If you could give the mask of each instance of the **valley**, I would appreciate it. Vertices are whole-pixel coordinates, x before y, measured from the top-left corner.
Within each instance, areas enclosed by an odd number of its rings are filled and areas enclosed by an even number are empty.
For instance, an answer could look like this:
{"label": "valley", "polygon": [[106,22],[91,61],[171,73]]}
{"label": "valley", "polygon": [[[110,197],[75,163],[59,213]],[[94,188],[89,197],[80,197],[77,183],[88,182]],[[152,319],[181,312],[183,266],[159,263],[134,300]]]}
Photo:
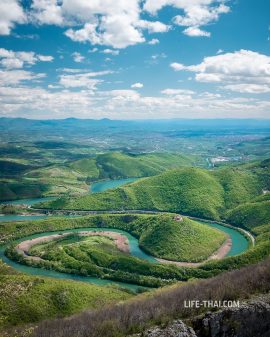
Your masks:
{"label": "valley", "polygon": [[[143,312],[145,305],[171,293],[196,284],[199,288],[217,278],[221,280],[240,268],[252,268],[266,259],[270,254],[269,235],[270,211],[269,202],[270,179],[268,147],[261,151],[261,143],[267,144],[267,130],[263,130],[263,136],[254,138],[254,130],[246,129],[247,137],[238,131],[233,135],[224,135],[225,131],[220,130],[220,137],[213,141],[217,129],[209,129],[207,134],[195,134],[181,138],[181,150],[172,150],[170,141],[171,131],[159,130],[160,126],[154,132],[143,131],[152,138],[151,145],[159,143],[161,133],[165,139],[158,151],[146,146],[146,151],[141,152],[133,146],[132,137],[136,135],[131,130],[129,148],[113,149],[96,138],[96,146],[88,145],[83,137],[75,144],[57,140],[30,141],[19,144],[9,143],[2,146],[0,193],[1,197],[0,238],[0,255],[1,261],[0,331],[11,334],[17,329],[25,333],[24,326],[37,326],[37,335],[43,320],[69,316],[85,310],[103,310],[123,301],[127,307],[134,300]],[[107,337],[126,336],[126,328],[120,327]],[[217,151],[210,157],[208,152],[215,146]],[[123,137],[122,131],[118,130],[113,136]],[[224,151],[229,148],[234,148],[229,156]],[[245,296],[236,291],[234,298]],[[257,285],[259,292],[265,292],[261,285]],[[130,329],[140,332],[143,326]],[[174,133],[174,144],[180,141]],[[224,298],[232,296],[228,290]],[[100,336],[96,329],[93,336]],[[29,315],[20,315],[25,310]]]}

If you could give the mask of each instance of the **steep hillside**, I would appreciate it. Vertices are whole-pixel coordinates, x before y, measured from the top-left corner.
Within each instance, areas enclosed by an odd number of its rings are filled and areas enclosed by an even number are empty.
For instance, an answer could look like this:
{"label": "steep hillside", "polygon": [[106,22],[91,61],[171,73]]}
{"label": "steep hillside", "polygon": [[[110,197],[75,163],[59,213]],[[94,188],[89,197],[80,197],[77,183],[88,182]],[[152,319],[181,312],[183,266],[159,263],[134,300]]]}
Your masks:
{"label": "steep hillside", "polygon": [[[50,203],[44,203],[41,207],[48,208],[58,209],[111,210],[136,209],[178,212],[194,216],[212,219],[219,219],[225,216],[226,210],[237,206],[242,203],[251,201],[256,197],[262,194],[263,189],[268,180],[262,182],[257,173],[240,167],[240,169],[234,169],[228,168],[215,171],[208,171],[197,168],[185,168],[170,170],[156,176],[143,179],[139,181],[114,190],[108,191],[94,195],[87,195],[76,198],[63,198]],[[269,169],[265,169],[266,173]]]}
{"label": "steep hillside", "polygon": [[0,287],[1,291],[0,308],[0,334],[2,337],[1,328],[9,326],[37,322],[45,319],[70,315],[89,308],[100,308],[109,303],[115,303],[130,298],[132,295],[115,287],[103,287],[85,283],[30,276],[14,272],[13,268],[9,268],[0,261]]}
{"label": "steep hillside", "polygon": [[89,180],[106,179],[112,179],[134,177],[142,177],[155,175],[170,168],[182,166],[191,166],[193,162],[196,158],[175,154],[164,153],[144,154],[136,155],[120,153],[121,152],[112,152],[98,155],[94,158],[84,159],[71,163],[70,167],[76,170],[80,173],[87,176]]}
{"label": "steep hillside", "polygon": [[25,172],[30,170],[32,167],[23,163],[17,162],[13,160],[1,160],[0,158],[0,177],[10,177],[19,175]]}
{"label": "steep hillside", "polygon": [[[208,312],[212,309],[201,307],[185,308],[184,303],[195,299],[201,301],[213,301],[220,299],[226,301],[231,300],[240,301],[241,306],[239,318],[235,320],[231,314],[227,315],[226,321],[229,333],[225,335],[223,331],[216,335],[210,334],[202,334],[198,336],[239,336],[232,333],[239,328],[239,321],[246,316],[250,323],[256,326],[256,322],[261,325],[269,315],[269,296],[266,296],[270,289],[270,263],[269,259],[261,263],[223,274],[207,280],[194,281],[158,290],[149,294],[140,296],[138,299],[133,299],[122,304],[104,308],[100,310],[85,312],[67,320],[62,319],[44,322],[41,322],[31,336],[36,337],[74,337],[75,335],[79,337],[101,337],[152,336],[188,336],[189,334],[182,334],[179,330],[175,331],[171,329],[165,334],[159,334],[159,329],[155,329],[152,333],[148,335],[149,328],[154,325],[160,325],[164,327],[171,321],[177,318],[187,320],[190,324],[193,318],[200,316],[204,313]],[[247,305],[242,305],[246,299],[259,293],[262,294],[258,301],[257,309],[260,314],[257,321]],[[212,321],[212,332],[219,331],[220,325],[214,325]],[[265,305],[263,298],[267,299],[268,312],[264,311]],[[256,335],[244,334],[240,336],[262,336],[261,334]],[[209,326],[202,325],[201,327],[207,328]],[[263,336],[268,336],[267,332]],[[269,332],[269,324],[267,327]]]}
{"label": "steep hillside", "polygon": [[241,167],[237,168],[231,168],[223,169],[213,172],[213,174],[218,180],[222,186],[224,190],[224,198],[226,210],[237,206],[245,202],[252,200],[255,196],[260,194],[262,190],[258,175],[250,171],[246,170],[242,170]]}
{"label": "steep hillside", "polygon": [[41,183],[36,183],[30,182],[26,183],[22,182],[18,181],[20,182],[0,182],[0,201],[12,200],[30,198],[40,197],[43,195],[45,195],[48,189],[48,186]]}
{"label": "steep hillside", "polygon": [[205,260],[208,257],[225,241],[226,235],[222,232],[217,230],[213,231],[211,227],[200,224],[184,217],[182,221],[166,221],[166,226],[162,220],[154,226],[147,226],[140,237],[140,246],[146,251],[152,255],[170,260],[180,261],[197,262]]}
{"label": "steep hillside", "polygon": [[228,222],[241,227],[245,227],[252,230],[255,226],[262,225],[270,224],[270,200],[264,201],[251,203],[247,203],[239,206],[229,212],[227,218]]}
{"label": "steep hillside", "polygon": [[[192,156],[188,157],[179,154],[161,153],[134,155],[117,152],[109,152],[109,153],[97,155],[90,158],[85,158],[67,163],[64,165],[58,163],[35,168],[30,166],[12,161],[0,161],[1,174],[3,178],[0,182],[1,195],[0,200],[14,200],[22,198],[27,198],[54,195],[73,195],[86,194],[89,190],[89,184],[93,181],[134,177],[152,176],[171,168],[183,166],[191,166],[197,159]],[[4,180],[4,177],[9,178],[9,180]]]}

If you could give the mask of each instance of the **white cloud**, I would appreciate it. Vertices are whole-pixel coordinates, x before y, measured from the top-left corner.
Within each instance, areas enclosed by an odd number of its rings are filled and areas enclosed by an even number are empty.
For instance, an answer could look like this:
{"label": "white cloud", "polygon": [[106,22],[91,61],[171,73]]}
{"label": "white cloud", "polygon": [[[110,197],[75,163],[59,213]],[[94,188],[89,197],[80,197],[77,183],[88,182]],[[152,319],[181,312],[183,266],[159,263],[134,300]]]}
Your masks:
{"label": "white cloud", "polygon": [[60,75],[59,80],[59,84],[65,87],[66,88],[87,88],[93,90],[95,90],[97,85],[103,82],[103,80],[101,79],[97,79],[96,77],[105,75],[113,73],[110,71],[100,71],[98,72],[92,72],[76,74],[72,74],[66,75],[67,74]]}
{"label": "white cloud", "polygon": [[184,14],[175,16],[173,19],[174,24],[181,26],[190,27],[184,30],[184,34],[191,36],[209,36],[209,33],[200,29],[200,27],[216,21],[218,20],[220,15],[230,12],[230,8],[223,3],[227,0],[146,0],[144,7],[144,9],[152,14],[156,14],[159,10],[166,6],[172,6],[184,12]]}
{"label": "white cloud", "polygon": [[[187,89],[164,89],[164,96],[142,96],[137,91],[124,89],[120,90],[105,91],[93,90],[91,85],[80,90],[74,89],[68,85],[64,90],[60,90],[58,85],[50,84],[49,90],[38,87],[34,88],[23,85],[4,87],[1,79],[7,79],[6,75],[0,76],[0,97],[3,115],[10,116],[18,116],[32,118],[63,118],[67,117],[92,118],[100,118],[105,117],[121,119],[148,118],[231,118],[253,118],[265,118],[269,117],[270,107],[270,101],[237,97],[231,98],[227,98],[219,94],[209,93],[201,93],[203,94],[192,93]],[[25,73],[21,77],[26,78]],[[10,77],[14,79],[14,74]],[[21,70],[16,72],[25,72]]]}
{"label": "white cloud", "polygon": [[83,62],[85,58],[85,57],[78,52],[74,52],[72,55],[74,62],[79,63]]}
{"label": "white cloud", "polygon": [[22,23],[26,22],[26,16],[20,4],[20,1],[14,0],[1,0],[0,5],[0,35],[9,35],[12,29],[16,23]]}
{"label": "white cloud", "polygon": [[[63,27],[68,27],[65,35],[74,41],[81,42],[89,42],[92,44],[110,46],[116,48],[123,48],[140,43],[145,42],[144,31],[146,30],[150,33],[164,33],[169,31],[171,26],[163,22],[146,20],[142,18],[144,10],[154,14],[164,6],[172,6],[182,11],[184,15],[177,15],[173,20],[174,24],[186,27],[189,27],[183,32],[190,36],[208,36],[208,33],[199,27],[218,20],[220,14],[229,12],[229,7],[224,4],[227,0],[147,0],[144,2],[141,0],[131,0],[127,1],[121,0],[97,0],[93,1],[79,0],[32,0],[31,6],[27,13],[27,17],[30,22],[41,25],[57,25]],[[16,23],[22,23],[26,21],[26,17],[20,4],[19,0],[2,0],[0,7],[0,13],[2,13],[0,21],[0,34],[10,34],[10,31]]]}
{"label": "white cloud", "polygon": [[119,55],[119,50],[106,49],[102,51],[101,52],[105,54],[110,54],[115,56]]}
{"label": "white cloud", "polygon": [[159,21],[151,21],[141,20],[135,25],[140,28],[146,29],[150,32],[148,33],[162,33],[167,32],[169,31],[171,27]]}
{"label": "white cloud", "polygon": [[132,83],[131,88],[138,88],[139,89],[144,87],[144,85],[142,83],[138,82],[133,84]]}
{"label": "white cloud", "polygon": [[185,66],[182,64],[175,62],[173,63],[171,63],[170,66],[174,71],[180,71],[185,69]]}
{"label": "white cloud", "polygon": [[42,73],[34,73],[29,71],[21,70],[0,70],[0,85],[3,86],[11,86],[20,84],[27,81],[37,81],[45,77],[46,77],[46,75]]}
{"label": "white cloud", "polygon": [[108,0],[105,2],[100,0],[94,1],[74,0],[66,1],[64,0],[62,8],[64,16],[67,18],[75,18],[75,20],[81,22],[83,28],[75,29],[71,28],[67,30],[66,35],[75,41],[82,42],[89,42],[93,44],[106,45],[116,48],[122,48],[139,43],[144,42],[145,40],[140,29],[138,29],[137,25],[139,21],[140,11],[139,0],[119,1]]}
{"label": "white cloud", "polygon": [[98,48],[91,48],[93,49],[89,50],[89,53],[94,53],[98,52]]}
{"label": "white cloud", "polygon": [[57,69],[57,71],[60,71],[68,73],[82,73],[83,69],[79,68],[59,68],[61,69]]}
{"label": "white cloud", "polygon": [[52,56],[38,55],[37,54],[38,59],[43,62],[49,62],[53,61],[54,58]]}
{"label": "white cloud", "polygon": [[105,94],[107,93],[112,96],[116,99],[120,99],[124,98],[129,99],[136,99],[140,97],[140,96],[137,91],[131,90],[124,89],[120,90],[112,90],[109,92],[105,92]]}
{"label": "white cloud", "polygon": [[267,92],[270,85],[270,56],[247,50],[242,50],[231,53],[226,53],[204,58],[203,62],[199,64],[187,66],[177,63],[172,63],[170,66],[176,71],[184,70],[194,72],[196,73],[195,78],[198,82],[213,83],[222,83],[228,85],[224,88],[238,92],[248,92],[252,93]]}
{"label": "white cloud", "polygon": [[196,26],[200,26],[205,25],[218,20],[220,15],[221,14],[230,12],[230,7],[223,5],[225,4],[220,4],[216,6],[211,7],[211,4],[216,3],[216,4],[221,2],[215,0],[211,1],[207,1],[209,5],[205,5],[206,1],[198,0],[196,5],[190,5],[182,6],[183,11],[184,9],[185,15],[183,16],[179,15],[174,18],[174,23],[180,26],[189,26],[187,27]]}
{"label": "white cloud", "polygon": [[31,19],[40,24],[47,24],[62,25],[64,21],[62,14],[62,9],[57,0],[33,0],[31,7],[32,11],[31,12]]}
{"label": "white cloud", "polygon": [[33,52],[16,51],[7,50],[3,48],[0,48],[0,65],[5,68],[11,69],[16,68],[21,68],[25,65],[33,65],[37,63],[38,61],[45,62],[51,62],[54,58],[51,56],[40,55]]}
{"label": "white cloud", "polygon": [[211,35],[211,33],[203,30],[198,27],[189,27],[183,31],[184,34],[192,37],[210,37]]}
{"label": "white cloud", "polygon": [[155,39],[151,39],[148,43],[150,45],[155,45],[160,43],[160,41],[158,39],[154,38]]}
{"label": "white cloud", "polygon": [[195,92],[191,90],[183,89],[165,89],[161,91],[162,94],[169,95],[191,95],[195,94]]}
{"label": "white cloud", "polygon": [[251,84],[245,83],[247,84],[234,84],[226,85],[223,87],[222,88],[236,92],[243,93],[253,94],[270,93],[270,82],[269,85],[263,84]]}

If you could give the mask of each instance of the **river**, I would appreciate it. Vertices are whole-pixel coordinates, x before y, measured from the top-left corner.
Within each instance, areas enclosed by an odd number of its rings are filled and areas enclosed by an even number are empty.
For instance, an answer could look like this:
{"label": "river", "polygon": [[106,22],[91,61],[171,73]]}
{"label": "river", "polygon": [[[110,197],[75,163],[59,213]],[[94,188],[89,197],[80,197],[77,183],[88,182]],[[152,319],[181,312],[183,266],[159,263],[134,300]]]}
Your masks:
{"label": "river", "polygon": [[[94,183],[90,185],[90,192],[95,193],[102,192],[106,190],[116,188],[135,181],[140,178],[128,178],[126,179],[110,180],[106,180]],[[0,215],[0,222],[14,221],[29,220],[34,220],[43,219],[47,217],[47,215],[31,215],[27,216],[22,215],[11,214],[7,215]],[[23,199],[10,201],[1,202],[0,204],[20,205],[24,205],[31,206],[37,203],[42,202],[54,200],[57,198],[55,197],[46,197],[42,198]]]}
{"label": "river", "polygon": [[[116,284],[130,289],[135,290],[142,287],[136,285],[118,282],[91,277],[86,277],[62,273],[44,269],[31,267],[19,264],[7,258],[4,254],[4,247],[1,247],[0,252],[0,258],[6,263],[17,270],[28,274],[40,276],[45,276],[64,279],[70,279],[93,283],[100,285]],[[232,247],[226,256],[234,256],[242,253],[248,249],[249,243],[245,236],[236,229],[216,223],[208,222],[202,222],[202,224],[216,228],[228,234],[232,241]],[[107,230],[121,233],[126,236],[129,242],[131,254],[137,257],[142,258],[154,263],[158,263],[155,258],[143,252],[140,248],[137,239],[130,234],[124,231],[116,229],[106,228],[96,229],[98,228],[84,228],[83,230],[96,231],[99,230]],[[136,180],[134,177],[130,179],[111,180],[100,182],[98,182],[91,185],[91,192],[95,193],[118,187]],[[0,221],[36,220],[46,218],[49,216],[43,215],[42,216],[34,215],[25,216],[19,215],[6,215],[0,217]],[[6,202],[6,204],[26,204],[30,206],[35,203],[47,200],[52,200],[52,197],[48,198],[42,198],[18,200],[11,202]],[[46,236],[55,233],[53,232],[45,232],[47,233],[37,234],[22,238],[18,242],[41,236]],[[57,231],[57,233],[64,232],[73,232],[80,231],[83,229],[70,229],[72,230]]]}

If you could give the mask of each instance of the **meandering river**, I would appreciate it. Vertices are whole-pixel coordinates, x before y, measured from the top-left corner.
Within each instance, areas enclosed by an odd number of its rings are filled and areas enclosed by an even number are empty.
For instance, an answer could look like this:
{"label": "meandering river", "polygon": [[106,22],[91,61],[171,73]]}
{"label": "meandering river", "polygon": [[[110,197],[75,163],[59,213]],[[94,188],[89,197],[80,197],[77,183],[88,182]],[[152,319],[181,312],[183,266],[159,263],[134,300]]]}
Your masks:
{"label": "meandering river", "polygon": [[[45,276],[64,279],[70,279],[93,283],[100,285],[116,284],[130,289],[135,290],[142,287],[135,285],[126,283],[118,282],[91,277],[86,277],[56,272],[51,270],[46,270],[19,264],[7,258],[4,254],[5,247],[0,247],[0,258],[6,263],[17,270],[28,274],[40,276]],[[230,250],[227,254],[227,256],[234,256],[242,253],[248,249],[249,243],[244,234],[233,228],[222,225],[222,224],[210,222],[202,222],[202,224],[213,227],[222,231],[229,235],[232,241],[232,245]],[[134,236],[124,231],[116,229],[106,228],[96,229],[98,228],[83,228],[84,231],[102,231],[107,230],[123,234],[128,239],[130,248],[130,253],[134,256],[145,259],[154,263],[158,263],[155,258],[147,254],[140,249],[138,241]],[[94,193],[104,191],[108,189],[115,188],[134,181],[137,179],[133,178],[134,179],[123,179],[111,181],[106,181],[95,183],[91,185],[91,192]],[[44,215],[44,216],[33,215],[27,216],[11,215],[0,216],[0,221],[36,220],[37,219],[47,218],[48,216]],[[52,198],[36,198],[38,199],[17,200],[13,202],[5,202],[9,204],[23,204],[32,205],[38,202],[48,200],[52,200]],[[47,232],[40,234],[36,234],[25,237],[17,241],[17,243],[34,238],[54,234],[56,232]],[[77,232],[83,229],[69,229],[71,230],[56,231],[60,233]]]}

